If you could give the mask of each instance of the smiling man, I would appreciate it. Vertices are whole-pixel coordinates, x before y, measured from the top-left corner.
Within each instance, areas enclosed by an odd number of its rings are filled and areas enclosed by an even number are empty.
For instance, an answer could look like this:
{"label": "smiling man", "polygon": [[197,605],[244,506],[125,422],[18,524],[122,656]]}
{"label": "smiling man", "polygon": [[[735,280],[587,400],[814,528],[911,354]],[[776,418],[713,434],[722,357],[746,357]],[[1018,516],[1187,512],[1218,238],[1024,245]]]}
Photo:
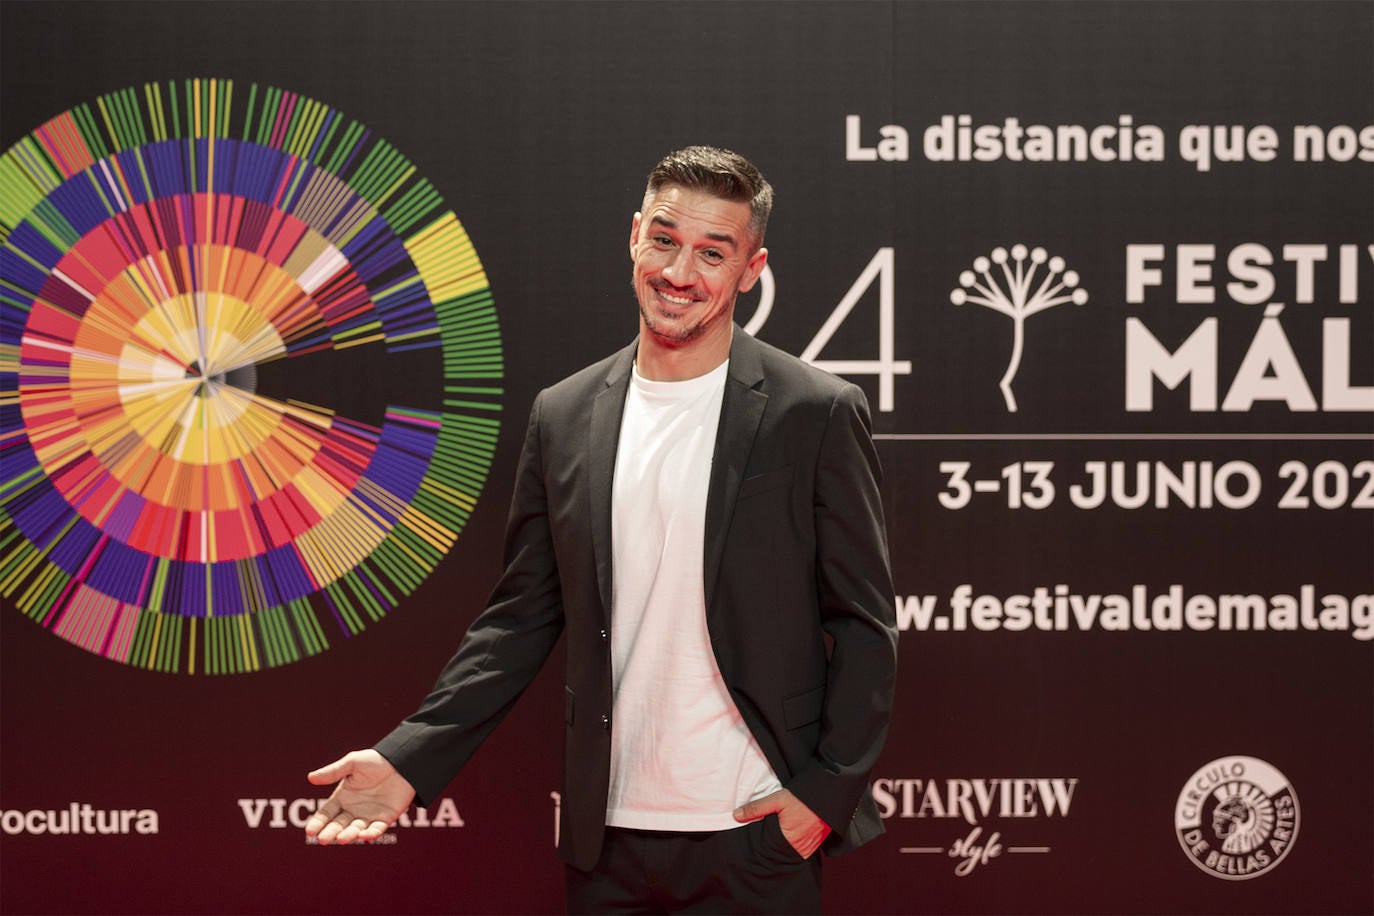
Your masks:
{"label": "smiling man", "polygon": [[751,289],[766,265],[767,250],[761,246],[763,226],[753,226],[750,205],[672,183],[648,191],[641,210],[631,222],[630,254],[634,265],[633,284],[639,302],[641,330],[646,336],[639,349],[638,362],[657,357],[662,349],[690,362],[687,375],[663,380],[677,380],[699,376],[725,362],[733,335],[732,322],[736,294]]}
{"label": "smiling man", "polygon": [[820,854],[851,850],[883,830],[867,782],[886,732],[896,663],[894,607],[867,403],[859,389],[749,337],[732,320],[737,295],[752,288],[768,262],[764,240],[773,191],[753,164],[732,152],[698,145],[669,154],[653,170],[629,236],[640,335],[625,349],[541,392],[532,409],[508,520],[504,576],[420,709],[372,749],[353,752],[308,776],[315,784],[339,783],[305,828],[323,844],[376,839],[415,798],[433,799],[516,701],[563,635],[566,651],[563,801],[559,853],[565,861],[569,912],[815,912],[820,906]]}

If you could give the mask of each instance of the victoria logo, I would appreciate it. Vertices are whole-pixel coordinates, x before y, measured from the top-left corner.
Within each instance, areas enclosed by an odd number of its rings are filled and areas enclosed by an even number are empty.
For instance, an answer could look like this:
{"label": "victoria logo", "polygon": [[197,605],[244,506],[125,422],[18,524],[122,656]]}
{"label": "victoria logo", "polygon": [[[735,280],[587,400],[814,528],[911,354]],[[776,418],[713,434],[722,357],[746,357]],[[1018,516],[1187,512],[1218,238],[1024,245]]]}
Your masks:
{"label": "victoria logo", "polygon": [[1275,867],[1289,851],[1298,834],[1299,810],[1296,795],[1284,775],[1271,765],[1254,757],[1237,756],[1220,758],[1203,766],[1188,780],[1178,798],[1175,815],[1176,831],[1181,845],[1195,865],[1211,875],[1228,880],[1242,880],[1256,877]]}
{"label": "victoria logo", "polygon": [[[277,830],[290,828],[297,831],[302,830],[322,800],[317,798],[238,798],[237,803],[247,828],[254,830],[265,828]],[[400,815],[394,826],[398,828],[460,828],[466,826],[452,797],[439,797],[431,810],[421,805],[413,805]],[[396,830],[389,830],[384,835],[364,845],[383,846],[396,845],[398,841]],[[317,837],[306,837],[306,845],[318,845]]]}
{"label": "victoria logo", "polygon": [[1063,258],[1049,256],[1043,247],[1028,248],[1022,244],[1016,244],[1009,250],[997,246],[988,257],[976,257],[971,270],[964,270],[959,277],[959,286],[950,293],[950,301],[957,306],[970,303],[984,306],[1009,317],[1013,323],[1013,343],[1008,365],[999,385],[1009,412],[1017,412],[1017,403],[1011,387],[1023,354],[1026,318],[1057,305],[1071,302],[1081,306],[1087,302],[1088,292],[1078,287],[1079,277],[1075,271],[1067,270]]}

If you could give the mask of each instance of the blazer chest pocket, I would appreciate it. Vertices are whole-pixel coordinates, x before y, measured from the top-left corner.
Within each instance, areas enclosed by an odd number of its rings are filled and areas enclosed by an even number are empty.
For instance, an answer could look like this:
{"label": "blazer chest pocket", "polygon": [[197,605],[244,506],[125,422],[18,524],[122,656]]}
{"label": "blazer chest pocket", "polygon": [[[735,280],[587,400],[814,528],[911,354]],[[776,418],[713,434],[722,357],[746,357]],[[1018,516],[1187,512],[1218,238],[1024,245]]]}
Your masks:
{"label": "blazer chest pocket", "polygon": [[816,688],[784,698],[782,702],[785,727],[790,730],[799,728],[814,723],[822,717],[824,702],[827,688],[823,685]]}
{"label": "blazer chest pocket", "polygon": [[777,489],[790,487],[794,477],[793,469],[791,465],[746,478],[740,484],[737,499],[741,501]]}

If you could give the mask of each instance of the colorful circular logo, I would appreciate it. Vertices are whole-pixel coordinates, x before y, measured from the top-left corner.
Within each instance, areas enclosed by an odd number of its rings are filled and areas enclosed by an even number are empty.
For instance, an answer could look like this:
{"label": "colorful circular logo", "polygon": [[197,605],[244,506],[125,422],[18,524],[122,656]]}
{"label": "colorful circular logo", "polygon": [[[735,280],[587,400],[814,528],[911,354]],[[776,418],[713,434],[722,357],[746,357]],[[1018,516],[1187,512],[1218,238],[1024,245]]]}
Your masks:
{"label": "colorful circular logo", "polygon": [[1288,853],[1298,835],[1299,809],[1295,791],[1281,772],[1266,762],[1253,757],[1233,756],[1213,760],[1194,773],[1180,793],[1176,807],[1175,826],[1180,843],[1194,864],[1212,876],[1230,880],[1242,880],[1256,877],[1275,867]]}
{"label": "colorful circular logo", "polygon": [[117,91],[52,118],[0,156],[0,592],[26,616],[75,645],[119,662],[164,672],[239,673],[290,663],[361,631],[414,591],[452,547],[481,493],[497,439],[504,367],[496,310],[480,260],[460,223],[432,185],[389,142],[322,103],[277,88],[195,79]]}

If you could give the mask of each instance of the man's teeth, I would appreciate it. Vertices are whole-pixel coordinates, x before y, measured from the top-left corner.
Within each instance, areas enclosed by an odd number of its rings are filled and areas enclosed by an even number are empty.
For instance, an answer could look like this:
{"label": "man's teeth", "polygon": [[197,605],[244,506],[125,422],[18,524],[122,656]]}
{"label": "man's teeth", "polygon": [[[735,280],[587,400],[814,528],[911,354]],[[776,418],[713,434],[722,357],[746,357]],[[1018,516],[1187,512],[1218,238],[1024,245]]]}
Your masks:
{"label": "man's teeth", "polygon": [[671,303],[681,305],[689,304],[694,300],[689,297],[680,297],[674,296],[659,289],[658,295],[662,298]]}

